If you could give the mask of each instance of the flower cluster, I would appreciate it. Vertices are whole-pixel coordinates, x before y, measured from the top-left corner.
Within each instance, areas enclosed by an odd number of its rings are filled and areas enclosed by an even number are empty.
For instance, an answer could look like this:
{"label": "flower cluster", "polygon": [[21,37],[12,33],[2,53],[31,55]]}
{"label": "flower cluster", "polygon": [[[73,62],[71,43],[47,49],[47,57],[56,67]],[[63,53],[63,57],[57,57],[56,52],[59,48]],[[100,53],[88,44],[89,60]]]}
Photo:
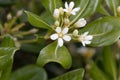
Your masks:
{"label": "flower cluster", "polygon": [[[58,40],[58,46],[61,47],[63,46],[65,40],[66,41],[71,41],[71,39],[76,40],[82,43],[84,47],[86,44],[90,44],[92,39],[93,39],[93,36],[92,35],[88,35],[89,32],[86,32],[80,35],[78,33],[78,29],[85,26],[87,22],[86,21],[84,18],[82,18],[77,21],[73,24],[71,24],[71,20],[70,22],[69,17],[72,15],[76,15],[76,14],[80,9],[80,7],[74,8],[74,2],[70,2],[69,5],[66,1],[65,4],[65,8],[64,10],[61,6],[59,9],[55,9],[53,15],[53,16],[55,19],[55,26],[54,24],[55,28],[54,29],[56,33],[52,34],[50,37],[51,40]],[[72,31],[71,33],[68,31]]]}

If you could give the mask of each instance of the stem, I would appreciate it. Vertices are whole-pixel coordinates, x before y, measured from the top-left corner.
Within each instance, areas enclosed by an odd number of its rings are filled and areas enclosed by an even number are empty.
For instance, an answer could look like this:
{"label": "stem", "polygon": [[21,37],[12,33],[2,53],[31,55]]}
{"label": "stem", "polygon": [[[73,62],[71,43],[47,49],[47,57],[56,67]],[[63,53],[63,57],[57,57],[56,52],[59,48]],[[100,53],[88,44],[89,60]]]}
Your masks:
{"label": "stem", "polygon": [[58,47],[58,43],[55,49],[55,56],[57,59],[57,52],[59,45]]}
{"label": "stem", "polygon": [[114,13],[114,16],[118,16],[117,15],[115,4],[114,0],[112,0]]}

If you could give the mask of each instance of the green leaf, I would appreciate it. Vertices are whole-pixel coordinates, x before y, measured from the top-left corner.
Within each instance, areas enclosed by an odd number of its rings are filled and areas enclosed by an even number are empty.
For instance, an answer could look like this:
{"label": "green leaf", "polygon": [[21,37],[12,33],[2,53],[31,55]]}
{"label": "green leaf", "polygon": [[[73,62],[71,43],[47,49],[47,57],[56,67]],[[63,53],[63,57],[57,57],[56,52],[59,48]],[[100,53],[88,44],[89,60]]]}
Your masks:
{"label": "green leaf", "polygon": [[62,7],[62,0],[41,0],[44,7],[45,7],[46,11],[50,12],[52,15],[54,11],[54,9]]}
{"label": "green leaf", "polygon": [[48,23],[43,20],[38,16],[35,14],[31,12],[25,11],[25,13],[26,13],[28,17],[28,22],[29,20],[30,24],[36,27],[41,28],[47,29],[51,30],[52,29]]}
{"label": "green leaf", "polygon": [[70,19],[72,20],[71,24],[72,24],[82,17],[88,17],[92,15],[94,13],[95,13],[96,10],[101,1],[102,0],[74,0],[76,6],[74,7],[80,7],[80,11],[79,12],[78,11],[76,15],[71,17]]}
{"label": "green leaf", "polygon": [[57,47],[57,43],[55,42],[54,42],[50,44],[49,45],[42,49],[37,60],[37,64],[42,67],[43,66],[47,63],[52,62],[56,62],[60,64],[65,68],[67,69],[71,67],[72,59],[71,61],[71,56],[69,52],[66,47],[62,46],[64,47]]}
{"label": "green leaf", "polygon": [[13,37],[12,37],[9,35],[7,35],[2,41],[1,46],[4,47],[15,47],[15,46],[14,42]]}
{"label": "green leaf", "polygon": [[88,31],[90,35],[94,35],[92,36],[94,37],[92,41],[91,46],[105,46],[110,45],[117,41],[119,37],[120,33],[120,25],[119,27],[120,23],[120,18],[114,17],[104,17],[99,19],[98,19],[90,23],[85,27],[79,31],[79,34],[83,34],[83,33]]}
{"label": "green leaf", "polygon": [[60,76],[53,79],[50,80],[83,80],[84,72],[84,70],[82,69],[78,69],[71,71]]}
{"label": "green leaf", "polygon": [[17,49],[13,47],[1,47],[0,50],[0,80],[9,80],[9,79],[11,72],[12,67],[13,59],[14,54]]}
{"label": "green leaf", "polygon": [[110,80],[108,79],[107,78],[106,74],[101,71],[96,65],[93,61],[92,64],[90,66],[90,71],[89,69],[90,76],[91,76],[93,80]]}
{"label": "green leaf", "polygon": [[109,8],[113,11],[115,16],[117,15],[116,10],[118,5],[120,5],[120,0],[105,0],[106,3]]}
{"label": "green leaf", "polygon": [[104,47],[103,52],[102,56],[103,54],[103,63],[105,72],[108,73],[111,78],[111,80],[117,80],[116,76],[117,78],[116,66],[114,57],[112,52],[112,48],[108,46],[106,47]]}
{"label": "green leaf", "polygon": [[10,80],[47,80],[47,75],[44,69],[43,68],[39,68],[38,66],[33,65],[29,65],[27,66],[26,66],[17,70],[14,72],[13,73]]}

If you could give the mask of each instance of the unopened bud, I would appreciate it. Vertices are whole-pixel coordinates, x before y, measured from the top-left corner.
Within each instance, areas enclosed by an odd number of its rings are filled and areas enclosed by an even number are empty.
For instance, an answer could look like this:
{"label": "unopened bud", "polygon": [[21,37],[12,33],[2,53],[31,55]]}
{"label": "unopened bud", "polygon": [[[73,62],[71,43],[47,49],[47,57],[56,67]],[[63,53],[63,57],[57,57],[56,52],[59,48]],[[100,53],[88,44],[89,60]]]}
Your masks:
{"label": "unopened bud", "polygon": [[73,36],[77,36],[78,34],[78,30],[77,29],[73,31]]}
{"label": "unopened bud", "polygon": [[85,19],[83,18],[80,19],[73,25],[77,28],[84,27],[86,24],[87,23]]}
{"label": "unopened bud", "polygon": [[59,24],[59,21],[55,21],[55,26],[59,26],[60,22]]}
{"label": "unopened bud", "polygon": [[65,25],[68,25],[70,22],[68,18],[65,18],[64,21]]}
{"label": "unopened bud", "polygon": [[18,17],[22,15],[23,14],[23,10],[19,10],[17,13],[17,15]]}
{"label": "unopened bud", "polygon": [[59,9],[60,13],[60,15],[63,15],[64,14],[64,10],[61,6]]}
{"label": "unopened bud", "polygon": [[29,32],[33,34],[37,32],[39,30],[35,29],[31,29]]}
{"label": "unopened bud", "polygon": [[12,18],[12,16],[10,12],[7,16],[7,20],[11,20]]}
{"label": "unopened bud", "polygon": [[60,13],[59,9],[55,9],[53,15],[54,18],[57,19],[59,18]]}
{"label": "unopened bud", "polygon": [[117,9],[118,16],[120,16],[120,6],[118,6]]}

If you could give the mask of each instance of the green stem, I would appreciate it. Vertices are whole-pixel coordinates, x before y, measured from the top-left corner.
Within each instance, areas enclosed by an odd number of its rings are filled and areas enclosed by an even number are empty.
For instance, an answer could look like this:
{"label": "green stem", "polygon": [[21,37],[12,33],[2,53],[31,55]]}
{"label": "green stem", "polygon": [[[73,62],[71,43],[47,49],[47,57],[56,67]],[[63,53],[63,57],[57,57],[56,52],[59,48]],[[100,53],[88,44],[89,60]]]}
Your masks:
{"label": "green stem", "polygon": [[116,8],[115,3],[115,2],[116,1],[112,0],[114,13],[114,16],[117,16]]}
{"label": "green stem", "polygon": [[59,45],[58,47],[58,43],[55,49],[55,56],[57,59],[57,52]]}

